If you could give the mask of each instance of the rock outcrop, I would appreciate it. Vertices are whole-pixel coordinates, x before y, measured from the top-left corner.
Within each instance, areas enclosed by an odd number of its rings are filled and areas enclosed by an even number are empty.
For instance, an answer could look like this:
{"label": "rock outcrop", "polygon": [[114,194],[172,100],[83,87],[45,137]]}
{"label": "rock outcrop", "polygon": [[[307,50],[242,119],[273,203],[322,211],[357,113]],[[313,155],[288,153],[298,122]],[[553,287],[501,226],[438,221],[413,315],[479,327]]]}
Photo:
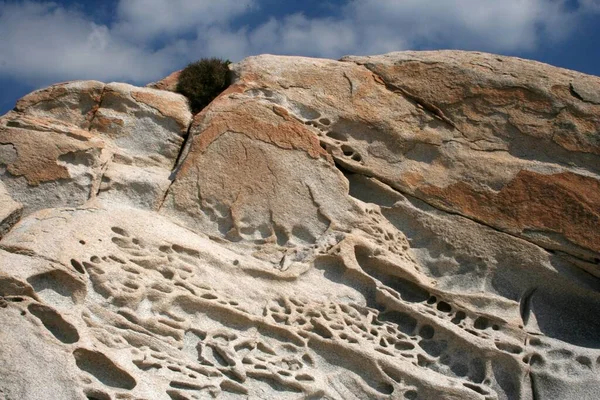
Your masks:
{"label": "rock outcrop", "polygon": [[339,61],[294,57],[256,56],[233,65],[234,83],[199,114],[191,115],[186,98],[174,92],[178,73],[146,88],[93,81],[62,83],[26,96],[0,122],[0,399],[101,399],[198,399],[211,398],[334,399],[596,399],[600,390],[600,209],[600,79],[526,60],[479,53],[445,51],[392,53],[373,57],[346,57]]}

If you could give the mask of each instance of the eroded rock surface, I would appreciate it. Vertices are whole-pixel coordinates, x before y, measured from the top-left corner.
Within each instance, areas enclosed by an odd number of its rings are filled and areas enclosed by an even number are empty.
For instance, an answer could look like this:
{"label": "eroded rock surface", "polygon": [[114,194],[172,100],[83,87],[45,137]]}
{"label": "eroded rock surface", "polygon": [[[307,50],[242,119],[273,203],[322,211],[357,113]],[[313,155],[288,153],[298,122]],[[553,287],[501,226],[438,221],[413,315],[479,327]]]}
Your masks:
{"label": "eroded rock surface", "polygon": [[177,73],[147,89],[117,83],[79,82],[60,84],[28,95],[0,120],[0,324],[1,398],[39,399],[50,391],[62,399],[203,399],[207,398],[336,399],[596,399],[600,389],[600,253],[599,107],[600,79],[524,60],[467,52],[408,52],[369,57],[347,57],[341,61],[258,55],[234,65],[235,83],[193,118],[183,97],[169,91],[176,83]]}
{"label": "eroded rock surface", "polygon": [[169,177],[180,153],[191,119],[187,101],[183,96],[165,91],[136,87],[121,83],[106,84],[93,81],[77,81],[58,85],[31,93],[19,101],[14,110],[0,118],[0,178],[14,200],[23,203],[26,214],[41,209],[52,207],[77,207],[97,198],[108,204],[119,206],[133,206],[157,210],[162,202],[170,182]]}
{"label": "eroded rock surface", "polygon": [[486,54],[440,53],[392,53],[378,58],[349,57],[344,60],[365,66],[384,82],[387,88],[406,97],[438,117],[453,133],[452,140],[440,142],[437,148],[415,149],[438,169],[418,168],[408,171],[394,171],[394,176],[384,177],[389,183],[447,211],[455,212],[534,242],[544,247],[591,259],[600,251],[600,232],[595,228],[600,220],[599,160],[600,150],[600,104],[592,98],[600,92],[600,82],[598,78],[529,61]]}
{"label": "eroded rock surface", "polygon": [[5,188],[3,183],[0,182],[0,238],[17,222],[21,216],[22,211],[23,207],[21,203],[14,201],[7,192]]}

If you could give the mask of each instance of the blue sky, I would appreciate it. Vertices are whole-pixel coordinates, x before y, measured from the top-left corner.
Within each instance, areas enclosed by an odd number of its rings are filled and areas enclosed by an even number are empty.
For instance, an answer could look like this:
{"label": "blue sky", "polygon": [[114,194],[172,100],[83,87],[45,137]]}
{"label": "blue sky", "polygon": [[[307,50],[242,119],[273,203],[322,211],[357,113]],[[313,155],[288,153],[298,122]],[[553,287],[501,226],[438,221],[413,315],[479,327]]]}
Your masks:
{"label": "blue sky", "polygon": [[249,55],[267,53],[336,58],[349,54],[379,54],[393,51],[449,48],[484,51],[533,59],[600,76],[600,0],[194,0],[8,1],[0,1],[0,115],[11,109],[18,98],[33,90],[56,82],[79,79],[94,79],[104,81],[123,81],[141,85],[154,81],[201,57],[215,56],[237,61]]}

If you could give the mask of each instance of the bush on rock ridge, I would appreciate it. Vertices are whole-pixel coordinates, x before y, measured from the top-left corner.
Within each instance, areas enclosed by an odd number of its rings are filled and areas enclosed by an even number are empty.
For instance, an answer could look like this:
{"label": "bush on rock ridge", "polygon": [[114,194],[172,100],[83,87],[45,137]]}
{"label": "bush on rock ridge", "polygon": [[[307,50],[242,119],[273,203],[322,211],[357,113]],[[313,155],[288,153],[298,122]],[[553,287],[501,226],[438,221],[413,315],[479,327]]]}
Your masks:
{"label": "bush on rock ridge", "polygon": [[230,61],[216,58],[204,58],[190,64],[185,68],[181,72],[177,86],[177,92],[182,94],[189,99],[191,108],[193,113],[197,113],[205,107],[224,90],[230,85],[229,67]]}

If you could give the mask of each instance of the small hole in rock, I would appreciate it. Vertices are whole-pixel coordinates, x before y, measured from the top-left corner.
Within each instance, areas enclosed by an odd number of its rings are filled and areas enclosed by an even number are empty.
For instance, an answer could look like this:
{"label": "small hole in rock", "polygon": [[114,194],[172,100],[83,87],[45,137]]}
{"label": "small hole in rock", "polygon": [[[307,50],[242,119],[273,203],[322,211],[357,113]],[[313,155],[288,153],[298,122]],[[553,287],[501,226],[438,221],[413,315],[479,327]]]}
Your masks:
{"label": "small hole in rock", "polygon": [[419,334],[420,336],[425,339],[429,339],[433,338],[435,332],[432,326],[428,325],[425,325],[420,329]]}
{"label": "small hole in rock", "polygon": [[475,320],[474,325],[475,328],[480,330],[484,330],[488,328],[489,324],[489,322],[487,318],[483,317],[480,317]]}
{"label": "small hole in rock", "polygon": [[86,273],[81,263],[74,259],[71,259],[70,263],[76,271],[82,274]]}
{"label": "small hole in rock", "polygon": [[160,245],[162,246],[159,246],[159,251],[163,252],[164,253],[171,253],[172,251],[171,246],[164,245]]}
{"label": "small hole in rock", "polygon": [[546,363],[541,355],[536,353],[537,354],[533,354],[530,359],[530,365],[535,366],[542,366]]}
{"label": "small hole in rock", "polygon": [[542,343],[540,339],[536,338],[531,338],[529,341],[530,345],[534,346],[538,346],[542,345]]}
{"label": "small hole in rock", "polygon": [[342,145],[341,148],[342,151],[345,156],[349,157],[354,155],[355,153],[354,149],[346,145]]}
{"label": "small hole in rock", "polygon": [[443,340],[441,341],[421,341],[419,344],[420,347],[432,357],[439,357],[444,351],[447,347],[447,342]]}
{"label": "small hole in rock", "polygon": [[129,236],[125,230],[121,228],[117,227],[112,227],[111,230],[115,233],[122,236],[129,237]]}
{"label": "small hole in rock", "polygon": [[77,367],[93,376],[104,384],[115,388],[131,390],[136,386],[136,381],[131,375],[124,370],[118,367],[114,362],[101,352],[93,351],[82,348],[79,348],[73,351]]}
{"label": "small hole in rock", "polygon": [[591,369],[592,367],[592,363],[591,359],[585,356],[578,356],[577,358],[576,356],[576,361],[582,365],[583,365]]}
{"label": "small hole in rock", "polygon": [[502,342],[496,342],[495,344],[498,349],[504,351],[514,354],[520,354],[523,350],[520,346],[508,343]]}
{"label": "small hole in rock", "polygon": [[476,385],[469,383],[463,383],[464,386],[484,396],[488,394],[489,393],[482,388]]}
{"label": "small hole in rock", "polygon": [[452,311],[452,307],[447,303],[443,301],[441,301],[437,304],[437,308],[439,311],[446,312],[450,312]]}
{"label": "small hole in rock", "polygon": [[85,392],[87,400],[109,400],[111,399],[109,395],[105,393],[95,390],[89,390]]}
{"label": "small hole in rock", "polygon": [[462,377],[464,377],[468,375],[469,369],[466,365],[459,362],[456,363],[450,366],[451,371],[457,376]]}
{"label": "small hole in rock", "polygon": [[463,319],[467,318],[467,313],[466,315],[464,311],[458,311],[454,316],[454,318],[452,318],[452,323],[455,324],[459,324]]}
{"label": "small hole in rock", "polygon": [[295,379],[299,381],[314,381],[315,379],[311,376],[307,374],[300,374],[295,376]]}
{"label": "small hole in rock", "polygon": [[327,132],[326,135],[327,136],[339,141],[347,141],[347,139],[346,135],[341,133],[335,132],[331,131],[333,132]]}
{"label": "small hole in rock", "polygon": [[422,367],[426,367],[432,364],[431,363],[427,358],[426,358],[420,354],[417,354],[417,364]]}
{"label": "small hole in rock", "polygon": [[403,341],[398,341],[400,342],[396,342],[394,345],[395,348],[400,351],[413,350],[415,347],[412,343]]}
{"label": "small hole in rock", "polygon": [[314,364],[314,362],[310,356],[311,355],[305,354],[302,357],[302,361],[306,364],[310,366],[313,366]]}
{"label": "small hole in rock", "polygon": [[79,336],[76,328],[65,320],[63,318],[60,314],[51,308],[40,304],[33,303],[28,306],[29,312],[40,320],[46,329],[56,337],[60,342],[67,344],[71,344],[79,341]]}

